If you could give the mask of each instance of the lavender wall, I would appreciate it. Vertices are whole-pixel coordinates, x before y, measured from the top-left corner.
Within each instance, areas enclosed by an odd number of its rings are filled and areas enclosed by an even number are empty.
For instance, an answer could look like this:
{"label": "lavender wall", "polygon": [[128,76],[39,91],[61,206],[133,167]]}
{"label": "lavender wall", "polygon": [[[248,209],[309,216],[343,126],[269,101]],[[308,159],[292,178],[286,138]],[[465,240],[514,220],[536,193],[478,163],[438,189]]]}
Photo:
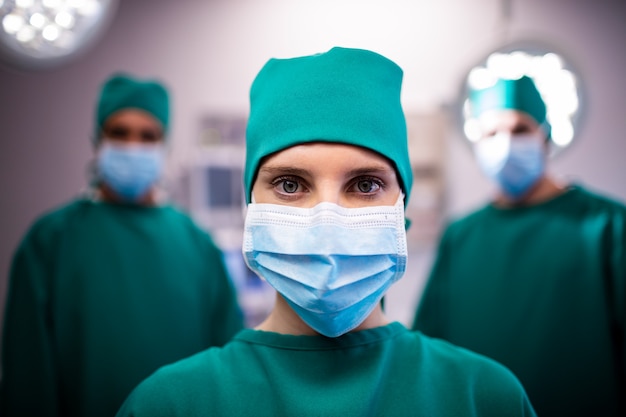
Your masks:
{"label": "lavender wall", "polygon": [[[247,114],[247,92],[254,75],[270,56],[282,57],[321,52],[335,45],[369,48],[391,57],[405,69],[403,100],[407,112],[432,112],[455,100],[464,72],[491,48],[510,38],[527,37],[546,39],[571,57],[583,75],[587,92],[587,113],[577,143],[553,164],[554,171],[583,182],[610,195],[626,201],[626,142],[622,136],[626,129],[624,82],[626,55],[622,44],[626,36],[626,9],[622,0],[519,0],[511,3],[511,22],[504,36],[500,1],[490,0],[419,2],[411,0],[325,0],[313,1],[297,0],[122,0],[112,27],[96,47],[78,61],[53,71],[22,73],[0,67],[0,220],[0,300],[4,299],[6,278],[12,253],[31,222],[41,213],[74,197],[85,183],[87,164],[92,154],[90,143],[93,107],[99,83],[113,71],[126,70],[144,76],[158,76],[169,83],[174,98],[172,172],[192,153],[198,117],[207,112]],[[478,172],[456,129],[451,128],[447,140],[448,215],[464,212],[485,199],[491,189]]]}

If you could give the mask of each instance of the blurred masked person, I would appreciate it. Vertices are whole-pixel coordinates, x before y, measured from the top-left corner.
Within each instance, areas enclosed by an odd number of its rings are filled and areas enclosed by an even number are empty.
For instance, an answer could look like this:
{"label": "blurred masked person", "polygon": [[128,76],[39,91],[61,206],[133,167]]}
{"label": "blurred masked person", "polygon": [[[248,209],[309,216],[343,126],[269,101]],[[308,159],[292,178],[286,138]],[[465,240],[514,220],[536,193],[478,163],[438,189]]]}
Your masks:
{"label": "blurred masked person", "polygon": [[38,219],[21,242],[12,262],[4,327],[2,360],[3,370],[1,416],[112,416],[135,385],[160,366],[175,361],[211,346],[225,344],[242,326],[242,316],[220,252],[209,236],[195,225],[188,216],[158,199],[155,186],[163,171],[166,149],[166,135],[169,122],[169,102],[167,90],[157,81],[135,79],[121,74],[112,77],[103,85],[97,106],[95,135],[97,178],[92,192]]}
{"label": "blurred masked person", "polygon": [[482,127],[482,137],[474,146],[475,157],[483,172],[499,186],[495,199],[479,210],[450,224],[442,236],[437,257],[415,318],[414,327],[429,335],[447,340],[495,359],[510,368],[521,379],[539,416],[624,416],[626,392],[625,348],[626,290],[626,206],[594,193],[577,184],[563,184],[546,172],[550,142],[550,127],[546,120],[546,107],[532,79],[523,77],[515,80],[500,79],[492,87],[470,92],[470,104]]}

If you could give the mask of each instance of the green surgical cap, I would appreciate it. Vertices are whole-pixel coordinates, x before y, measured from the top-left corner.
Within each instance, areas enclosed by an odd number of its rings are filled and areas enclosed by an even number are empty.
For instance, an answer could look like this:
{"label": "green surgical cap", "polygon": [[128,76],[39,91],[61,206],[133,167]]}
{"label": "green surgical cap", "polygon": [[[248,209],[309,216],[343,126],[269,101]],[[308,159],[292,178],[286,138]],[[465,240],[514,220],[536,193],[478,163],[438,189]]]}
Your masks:
{"label": "green surgical cap", "polygon": [[476,117],[489,110],[500,109],[508,109],[521,111],[528,114],[541,125],[546,121],[546,107],[544,102],[532,79],[526,76],[516,79],[498,79],[494,85],[484,89],[472,90],[469,95],[472,114]]}
{"label": "green surgical cap", "polygon": [[261,70],[252,84],[250,92],[250,112],[246,135],[246,160],[244,177],[246,201],[250,203],[252,187],[262,158],[295,145],[314,142],[328,142],[355,145],[372,150],[390,159],[395,165],[405,196],[405,206],[408,201],[413,179],[408,153],[406,124],[400,100],[400,96],[403,73],[401,68],[389,59],[371,51],[336,47],[325,53],[288,59],[270,59]]}
{"label": "green surgical cap", "polygon": [[124,74],[116,74],[110,78],[103,84],[97,106],[96,113],[95,142],[99,142],[102,129],[107,119],[112,115],[118,111],[126,109],[137,109],[142,110],[150,114],[162,124],[164,131],[167,131],[169,123],[169,102],[168,93],[165,87],[160,83],[154,80],[142,80],[136,79]]}

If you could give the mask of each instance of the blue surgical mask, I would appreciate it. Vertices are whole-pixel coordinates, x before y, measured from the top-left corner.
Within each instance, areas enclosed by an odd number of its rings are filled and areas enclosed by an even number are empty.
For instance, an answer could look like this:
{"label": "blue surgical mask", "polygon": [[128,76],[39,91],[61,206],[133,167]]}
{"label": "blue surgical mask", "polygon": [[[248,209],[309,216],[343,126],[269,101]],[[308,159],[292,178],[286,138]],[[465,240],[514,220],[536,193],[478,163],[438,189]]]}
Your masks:
{"label": "blue surgical mask", "polygon": [[124,144],[106,140],[99,150],[97,157],[97,169],[99,178],[121,198],[126,201],[135,201],[146,194],[159,179],[163,170],[165,157],[163,145],[157,144]]}
{"label": "blue surgical mask", "polygon": [[406,238],[403,200],[402,195],[395,205],[358,208],[345,208],[332,203],[324,202],[312,208],[300,208],[282,205],[249,203],[245,223],[243,251],[246,264],[280,293],[304,322],[317,332],[328,337],[335,337],[347,333],[363,322],[379,302],[388,288],[404,274],[407,260]]}
{"label": "blue surgical mask", "polygon": [[542,177],[545,171],[545,163],[544,144],[539,134],[533,135],[513,135],[506,133],[498,133],[492,137],[483,139],[473,146],[478,163],[485,174],[499,184],[505,194],[514,199],[519,199]]}

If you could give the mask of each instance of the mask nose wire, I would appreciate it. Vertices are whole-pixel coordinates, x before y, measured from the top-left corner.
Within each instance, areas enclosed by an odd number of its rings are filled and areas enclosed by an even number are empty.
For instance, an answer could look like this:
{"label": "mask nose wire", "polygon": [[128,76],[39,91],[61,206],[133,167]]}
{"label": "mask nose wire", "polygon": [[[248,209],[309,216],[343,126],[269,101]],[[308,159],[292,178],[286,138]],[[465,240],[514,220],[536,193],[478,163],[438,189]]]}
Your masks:
{"label": "mask nose wire", "polygon": [[[397,199],[394,205],[396,205],[400,203],[401,201],[403,204],[405,196],[405,195],[403,191],[400,191]],[[256,202],[254,194],[254,192],[251,192],[251,198],[250,203],[255,204]],[[244,213],[245,215],[246,208],[244,204]]]}

